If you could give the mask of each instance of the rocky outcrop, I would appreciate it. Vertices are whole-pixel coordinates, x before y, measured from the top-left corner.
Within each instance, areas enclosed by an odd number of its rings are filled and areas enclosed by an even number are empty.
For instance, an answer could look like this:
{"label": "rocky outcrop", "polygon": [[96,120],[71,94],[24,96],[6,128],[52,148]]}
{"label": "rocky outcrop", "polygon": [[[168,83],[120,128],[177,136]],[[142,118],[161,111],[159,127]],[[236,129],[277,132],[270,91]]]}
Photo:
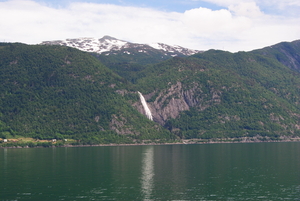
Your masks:
{"label": "rocky outcrop", "polygon": [[124,135],[125,134],[133,134],[135,133],[133,128],[132,127],[127,125],[127,121],[126,118],[122,117],[123,116],[118,117],[118,116],[114,114],[113,116],[112,114],[112,119],[109,126],[110,126],[110,129],[116,132],[116,133]]}
{"label": "rocky outcrop", "polygon": [[[198,105],[199,101],[195,96],[195,90],[199,90],[195,84],[193,88],[186,90],[184,90],[181,82],[177,82],[176,84],[172,85],[167,89],[160,91],[156,98],[155,98],[154,102],[147,102],[149,108],[150,108],[154,121],[160,123],[158,124],[164,125],[167,120],[171,118],[176,118],[179,116],[180,112],[188,110],[192,107]],[[141,113],[145,115],[145,112],[140,102],[136,102],[133,106]],[[151,97],[155,95],[155,92],[144,96],[146,99],[150,99]]]}
{"label": "rocky outcrop", "polygon": [[[180,114],[180,112],[190,110],[191,107],[195,107],[198,111],[202,111],[214,104],[220,104],[221,102],[222,91],[217,89],[211,88],[209,93],[203,93],[202,86],[195,82],[190,84],[190,86],[183,85],[181,82],[176,82],[178,83],[172,85],[170,84],[169,88],[163,90],[159,92],[155,91],[151,93],[143,95],[145,98],[153,116],[153,120],[161,125],[165,125],[166,121],[172,118],[177,118]],[[142,105],[139,100],[132,105],[142,114],[146,115]],[[152,99],[153,101],[153,96],[155,96],[155,100],[152,102],[146,100]]]}
{"label": "rocky outcrop", "polygon": [[[189,110],[190,107],[188,103],[191,103],[195,100],[191,100],[186,102],[184,93],[182,89],[182,85],[181,82],[177,82],[175,85],[171,85],[169,89],[161,91],[153,103],[150,103],[150,107],[153,114],[154,121],[158,122],[162,125],[164,125],[165,121],[170,118],[175,118],[178,116],[181,111]],[[192,97],[193,97],[192,94],[186,96],[188,99]]]}

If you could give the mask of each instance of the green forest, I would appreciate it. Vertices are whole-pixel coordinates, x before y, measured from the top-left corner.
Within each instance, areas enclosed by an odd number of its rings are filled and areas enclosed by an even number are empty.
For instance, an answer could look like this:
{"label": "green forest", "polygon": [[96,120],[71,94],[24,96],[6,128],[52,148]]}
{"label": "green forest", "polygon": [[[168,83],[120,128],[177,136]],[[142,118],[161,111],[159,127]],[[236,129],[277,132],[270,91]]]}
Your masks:
{"label": "green forest", "polygon": [[[0,48],[1,84],[1,122],[0,133],[2,138],[20,136],[31,137],[39,139],[58,139],[69,138],[78,140],[82,143],[92,144],[111,143],[128,143],[134,140],[154,139],[169,140],[172,134],[134,110],[127,99],[115,91],[122,89],[132,90],[131,84],[100,63],[97,59],[88,54],[72,48],[55,46],[32,46],[21,44],[1,44]],[[134,93],[134,99],[138,100],[138,95]]]}
{"label": "green forest", "polygon": [[[185,139],[200,139],[205,140],[217,138],[235,138],[261,136],[274,140],[278,140],[283,136],[295,137],[300,135],[300,75],[296,65],[299,60],[300,51],[297,44],[292,43],[279,45],[272,49],[266,48],[254,51],[233,53],[216,50],[211,50],[186,57],[163,58],[158,54],[154,53],[147,57],[141,54],[124,56],[108,56],[86,53],[70,47],[50,45],[28,45],[17,43],[0,43],[0,50],[0,138],[4,139],[26,137],[38,140],[62,139],[71,139],[76,144],[107,144],[114,143],[118,144],[149,142],[162,143],[179,141]],[[150,121],[138,110],[141,106],[137,91],[143,92],[151,109],[153,109],[154,121]],[[176,101],[184,103],[186,110],[179,105],[173,106]],[[290,51],[287,57],[286,51],[280,51],[287,46]],[[295,61],[293,66],[287,64],[291,58]],[[156,121],[157,117],[163,120]],[[2,142],[0,146],[6,146]]]}

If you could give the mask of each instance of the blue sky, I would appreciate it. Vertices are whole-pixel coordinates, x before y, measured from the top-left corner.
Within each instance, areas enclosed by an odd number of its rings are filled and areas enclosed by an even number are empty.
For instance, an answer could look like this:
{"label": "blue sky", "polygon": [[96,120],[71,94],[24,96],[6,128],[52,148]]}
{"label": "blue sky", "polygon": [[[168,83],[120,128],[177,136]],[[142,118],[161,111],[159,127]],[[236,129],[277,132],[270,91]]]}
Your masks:
{"label": "blue sky", "polygon": [[19,42],[31,44],[37,44],[43,41],[52,40],[60,40],[68,38],[91,37],[101,38],[102,36],[107,35],[137,43],[146,43],[159,42],[201,50],[214,49],[228,50],[232,52],[253,50],[285,41],[291,41],[300,39],[300,0],[172,0],[150,0],[146,1],[130,0],[25,0],[0,0],[0,42]]}
{"label": "blue sky", "polygon": [[113,4],[123,6],[129,6],[144,7],[167,11],[183,12],[187,10],[188,10],[199,7],[206,7],[214,10],[222,8],[222,7],[215,4],[203,1],[191,0],[153,0],[144,1],[136,0],[71,0],[36,0],[36,2],[45,3],[49,5],[49,6],[56,7],[62,6],[63,7],[67,6],[70,2],[84,2],[88,3],[109,4]]}

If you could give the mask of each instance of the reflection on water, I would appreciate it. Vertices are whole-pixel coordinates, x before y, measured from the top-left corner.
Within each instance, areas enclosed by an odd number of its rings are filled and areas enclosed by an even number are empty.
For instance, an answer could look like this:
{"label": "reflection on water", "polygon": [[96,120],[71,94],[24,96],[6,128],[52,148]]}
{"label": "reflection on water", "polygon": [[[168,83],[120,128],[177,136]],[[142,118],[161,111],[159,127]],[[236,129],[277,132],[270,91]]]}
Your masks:
{"label": "reflection on water", "polygon": [[300,143],[259,143],[257,144],[227,144],[193,145],[143,146],[91,147],[35,149],[0,149],[0,201],[15,200],[41,200],[45,201],[62,200],[66,201],[81,200],[181,200],[294,200],[300,200],[300,160],[299,156],[300,150]]}
{"label": "reflection on water", "polygon": [[152,146],[148,146],[150,147],[144,147],[146,148],[144,154],[143,152],[142,171],[141,186],[143,194],[144,194],[144,200],[150,199],[153,187],[154,168],[154,147]]}
{"label": "reflection on water", "polygon": [[6,170],[7,162],[7,148],[4,148],[3,151],[3,160],[4,170]]}

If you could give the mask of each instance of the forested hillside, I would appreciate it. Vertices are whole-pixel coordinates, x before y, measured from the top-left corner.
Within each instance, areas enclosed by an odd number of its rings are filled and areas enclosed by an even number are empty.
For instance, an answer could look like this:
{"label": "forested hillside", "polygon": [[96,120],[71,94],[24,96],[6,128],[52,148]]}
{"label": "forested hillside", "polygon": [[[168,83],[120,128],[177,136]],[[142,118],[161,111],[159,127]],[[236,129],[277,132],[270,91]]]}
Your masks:
{"label": "forested hillside", "polygon": [[[131,87],[127,81],[114,73],[89,54],[72,48],[59,46],[32,46],[21,44],[0,44],[0,63],[1,71],[0,78],[1,82],[0,89],[1,93],[0,100],[1,116],[0,133],[3,138],[18,135],[43,139],[60,138],[69,138],[78,139],[92,143],[125,142],[132,142],[132,140],[151,139],[170,139],[170,133],[153,122],[148,120],[130,105],[128,100],[117,92],[124,89],[130,91]],[[138,101],[138,96],[134,91],[126,96]]]}
{"label": "forested hillside", "polygon": [[[281,139],[283,136],[290,137],[300,136],[300,75],[296,67],[299,57],[298,42],[280,44],[260,50],[234,53],[216,50],[211,50],[186,57],[176,57],[160,62],[157,55],[144,55],[140,52],[136,52],[138,56],[111,54],[107,56],[83,52],[70,47],[50,45],[32,45],[4,43],[0,44],[0,66],[1,70],[0,79],[0,138],[12,138],[20,136],[31,137],[37,139],[72,139],[77,140],[84,144],[119,143],[133,143],[145,140],[160,142],[188,139],[235,138],[260,136],[275,140]],[[146,118],[144,109],[138,95],[138,91],[143,93],[153,117],[154,122]]]}
{"label": "forested hillside", "polygon": [[282,135],[299,135],[299,127],[300,129],[299,119],[300,115],[299,100],[300,75],[289,68],[283,65],[275,59],[252,53],[241,52],[233,54],[228,52],[211,50],[204,53],[194,55],[188,58],[176,58],[147,68],[140,73],[141,79],[138,80],[137,85],[141,91],[148,95],[148,100],[154,114],[155,119],[175,134],[183,138],[239,137],[260,135],[276,138]]}
{"label": "forested hillside", "polygon": [[297,41],[289,42],[283,42],[273,45],[269,47],[266,47],[262,49],[251,51],[254,53],[260,54],[273,58],[292,69],[298,72],[300,72],[300,40],[295,40]]}
{"label": "forested hillside", "polygon": [[[135,83],[138,78],[138,74],[137,73],[144,69],[150,64],[160,63],[161,62],[172,58],[172,56],[166,55],[165,55],[159,51],[151,49],[148,49],[146,54],[143,52],[138,51],[140,50],[135,50],[131,48],[126,48],[121,52],[119,51],[114,51],[109,55],[93,53],[91,54],[94,56],[102,63],[109,68],[119,75],[131,82]],[[131,54],[127,54],[123,52],[124,51],[127,51]]]}

